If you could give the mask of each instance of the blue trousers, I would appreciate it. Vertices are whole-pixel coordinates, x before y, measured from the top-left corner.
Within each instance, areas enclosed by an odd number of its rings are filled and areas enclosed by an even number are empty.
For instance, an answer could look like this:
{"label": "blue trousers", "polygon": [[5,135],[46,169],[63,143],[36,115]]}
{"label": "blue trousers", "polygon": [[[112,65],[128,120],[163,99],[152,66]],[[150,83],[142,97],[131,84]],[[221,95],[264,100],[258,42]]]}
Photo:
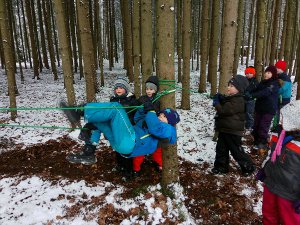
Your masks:
{"label": "blue trousers", "polygon": [[255,104],[255,100],[249,100],[251,101],[246,101],[246,105],[245,103],[246,109],[246,123],[245,125],[246,129],[250,129],[253,128],[254,122],[254,114]]}
{"label": "blue trousers", "polygon": [[132,152],[135,145],[135,141],[136,137],[134,128],[131,123],[126,112],[122,107],[122,105],[116,102],[107,102],[103,103],[87,103],[84,108],[84,117],[87,123],[91,123],[96,126],[98,130],[93,130],[91,137],[91,143],[96,144],[99,142],[100,136],[102,132],[111,145],[114,150],[122,154],[129,154]]}

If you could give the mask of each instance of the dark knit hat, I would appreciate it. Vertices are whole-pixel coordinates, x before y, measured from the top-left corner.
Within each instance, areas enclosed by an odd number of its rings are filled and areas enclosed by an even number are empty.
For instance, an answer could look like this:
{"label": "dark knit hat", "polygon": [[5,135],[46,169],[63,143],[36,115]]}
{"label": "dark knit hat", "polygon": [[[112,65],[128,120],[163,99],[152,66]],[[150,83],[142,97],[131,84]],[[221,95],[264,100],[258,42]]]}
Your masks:
{"label": "dark knit hat", "polygon": [[174,110],[170,108],[166,108],[163,110],[159,111],[159,113],[164,113],[164,114],[166,117],[168,121],[168,124],[173,125],[177,124],[180,120],[180,117],[178,113]]}
{"label": "dark knit hat", "polygon": [[269,66],[265,69],[265,72],[271,72],[272,74],[272,78],[275,79],[278,77],[277,74],[277,68],[274,66],[271,65]]}
{"label": "dark knit hat", "polygon": [[282,71],[286,71],[287,64],[284,60],[280,60],[276,62],[275,67],[282,70]]}
{"label": "dark knit hat", "polygon": [[248,80],[245,76],[241,75],[237,75],[231,79],[228,83],[228,84],[232,84],[239,92],[243,94],[248,86],[249,84]]}
{"label": "dark knit hat", "polygon": [[125,77],[119,77],[115,80],[114,85],[114,90],[118,88],[119,87],[121,87],[125,89],[127,94],[128,93],[129,93],[131,89],[130,86],[130,85]]}
{"label": "dark knit hat", "polygon": [[153,89],[157,92],[159,89],[159,81],[157,76],[151,76],[146,80],[145,85],[147,89],[147,87]]}

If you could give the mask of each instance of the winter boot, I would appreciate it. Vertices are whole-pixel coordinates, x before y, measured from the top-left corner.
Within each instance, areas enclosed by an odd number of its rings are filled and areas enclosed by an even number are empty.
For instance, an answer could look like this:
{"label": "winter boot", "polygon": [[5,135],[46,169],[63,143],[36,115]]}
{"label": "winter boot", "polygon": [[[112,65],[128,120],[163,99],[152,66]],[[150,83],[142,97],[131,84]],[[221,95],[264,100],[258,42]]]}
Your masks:
{"label": "winter boot", "polygon": [[74,153],[70,153],[66,158],[70,163],[78,163],[82,164],[87,165],[95,164],[97,161],[97,157],[96,159],[95,154],[96,146],[90,145],[85,145],[81,151],[79,152]]}
{"label": "winter boot", "polygon": [[250,176],[254,172],[256,168],[254,164],[246,164],[242,166],[241,165],[242,175],[242,176],[246,177]]}
{"label": "winter boot", "polygon": [[[83,116],[83,110],[78,109],[74,109],[75,106],[68,106],[68,105],[65,101],[61,101],[59,105],[62,109],[64,114],[65,114],[67,118],[70,122],[70,123],[74,124],[79,127],[80,127],[80,117]],[[71,109],[68,109],[69,108]]]}
{"label": "winter boot", "polygon": [[215,167],[210,171],[214,174],[224,174],[228,173],[228,169],[227,169],[220,167]]}

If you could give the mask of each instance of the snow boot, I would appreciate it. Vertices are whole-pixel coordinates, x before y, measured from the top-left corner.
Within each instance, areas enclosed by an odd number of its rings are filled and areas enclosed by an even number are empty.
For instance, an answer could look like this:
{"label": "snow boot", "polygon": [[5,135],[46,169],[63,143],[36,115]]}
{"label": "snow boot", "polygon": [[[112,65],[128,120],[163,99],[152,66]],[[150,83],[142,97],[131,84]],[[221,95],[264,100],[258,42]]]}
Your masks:
{"label": "snow boot", "polygon": [[[73,109],[77,106],[68,106],[68,105],[65,101],[61,101],[59,105],[63,112],[66,116],[70,123],[74,124],[78,127],[80,127],[80,119],[82,115],[83,117],[83,110],[77,109]],[[69,108],[71,109],[68,109]]]}
{"label": "snow boot", "polygon": [[70,163],[75,163],[87,165],[91,165],[96,163],[97,161],[97,159],[95,155],[96,146],[90,145],[85,145],[81,151],[79,152],[74,153],[70,153],[66,158]]}
{"label": "snow boot", "polygon": [[223,168],[219,167],[215,167],[210,171],[214,174],[227,174],[228,173],[228,169]]}

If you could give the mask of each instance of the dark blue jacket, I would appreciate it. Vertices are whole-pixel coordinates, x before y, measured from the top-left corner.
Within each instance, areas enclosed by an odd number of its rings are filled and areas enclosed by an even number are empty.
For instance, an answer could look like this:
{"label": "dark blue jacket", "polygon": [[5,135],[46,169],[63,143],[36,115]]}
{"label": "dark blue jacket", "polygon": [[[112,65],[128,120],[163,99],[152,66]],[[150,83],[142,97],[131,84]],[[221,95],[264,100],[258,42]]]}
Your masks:
{"label": "dark blue jacket", "polygon": [[253,98],[256,98],[255,108],[255,112],[257,113],[264,114],[270,114],[275,115],[278,108],[279,88],[279,84],[277,79],[276,79],[271,78],[266,80],[262,80],[257,87],[251,94]]}
{"label": "dark blue jacket", "polygon": [[259,83],[255,77],[251,77],[253,78],[248,79],[249,84],[248,87],[247,87],[245,92],[250,92],[250,93],[254,91],[257,87]]}

